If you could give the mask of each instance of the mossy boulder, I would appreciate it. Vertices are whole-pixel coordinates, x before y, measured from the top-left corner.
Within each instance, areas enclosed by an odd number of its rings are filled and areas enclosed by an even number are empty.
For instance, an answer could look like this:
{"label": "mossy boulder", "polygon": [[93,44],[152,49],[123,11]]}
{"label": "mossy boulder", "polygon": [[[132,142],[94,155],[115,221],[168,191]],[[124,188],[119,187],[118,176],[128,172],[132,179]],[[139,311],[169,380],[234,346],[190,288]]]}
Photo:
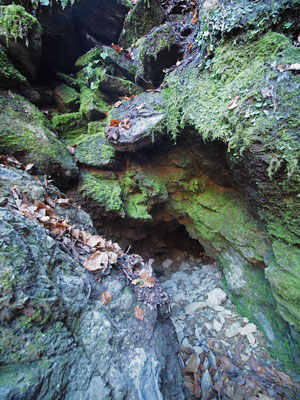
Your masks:
{"label": "mossy boulder", "polygon": [[136,95],[142,92],[141,87],[130,81],[125,79],[106,74],[105,73],[99,81],[98,88],[111,95],[116,97],[123,96],[129,96],[133,94]]}
{"label": "mossy boulder", "polygon": [[56,135],[51,129],[50,124],[47,119],[35,106],[18,94],[12,94],[2,91],[0,95],[0,143],[1,151],[5,153],[15,155],[22,163],[34,163],[37,168],[42,172],[48,174],[67,180],[74,178],[77,173],[77,168],[71,156],[68,152],[65,144],[60,141]]}
{"label": "mossy boulder", "polygon": [[80,101],[80,96],[78,92],[74,89],[70,87],[65,84],[61,84],[54,89],[54,97],[56,102],[57,108],[58,108],[60,112],[66,113],[70,113],[79,111]]}
{"label": "mossy boulder", "polygon": [[94,90],[87,87],[82,87],[80,95],[80,113],[89,121],[95,121],[105,119],[107,115],[107,110],[110,108],[106,102],[102,98],[101,94],[98,90]]}
{"label": "mossy boulder", "polygon": [[126,48],[137,41],[141,37],[149,33],[152,28],[159,25],[164,21],[165,17],[164,12],[158,0],[138,0],[136,4],[127,17],[125,21],[124,27],[119,40],[120,45]]}
{"label": "mossy boulder", "polygon": [[86,139],[77,146],[76,151],[76,159],[81,163],[87,165],[101,168],[118,169],[122,163],[122,158],[120,155],[116,154],[116,150],[107,142],[105,134],[105,129],[106,125],[98,122],[91,122],[88,127],[89,133],[90,133]]}
{"label": "mossy boulder", "polygon": [[22,73],[31,80],[36,80],[41,55],[41,28],[36,18],[26,12],[22,6],[12,4],[7,6],[0,6],[0,42],[4,47],[9,55],[14,61]]}
{"label": "mossy boulder", "polygon": [[54,115],[52,119],[52,126],[59,134],[59,135],[65,139],[71,139],[77,136],[87,133],[88,127],[87,129],[88,122],[82,115],[80,112],[73,112],[75,113],[58,114]]}
{"label": "mossy boulder", "polygon": [[154,86],[158,86],[162,82],[165,75],[163,70],[172,66],[180,59],[180,49],[178,40],[174,29],[174,25],[168,22],[156,28],[149,34],[140,39],[137,44],[137,48],[135,51],[137,60],[138,70],[137,72],[139,77],[141,77],[146,81],[153,82]]}

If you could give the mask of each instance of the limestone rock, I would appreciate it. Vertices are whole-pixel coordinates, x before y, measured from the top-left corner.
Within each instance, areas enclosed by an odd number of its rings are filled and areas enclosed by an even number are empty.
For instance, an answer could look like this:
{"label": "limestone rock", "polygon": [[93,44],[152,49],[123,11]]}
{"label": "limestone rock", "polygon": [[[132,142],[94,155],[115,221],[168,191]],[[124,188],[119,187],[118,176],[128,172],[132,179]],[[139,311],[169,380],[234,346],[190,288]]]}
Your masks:
{"label": "limestone rock", "polygon": [[201,309],[200,310],[206,307],[206,303],[204,302],[193,302],[195,303],[191,303],[185,307],[185,312],[188,314],[194,314],[197,310]]}
{"label": "limestone rock", "polygon": [[221,304],[226,300],[227,296],[225,292],[221,289],[217,288],[212,291],[208,293],[208,297],[207,298],[206,303],[209,307],[213,308],[220,305]]}
{"label": "limestone rock", "polygon": [[239,322],[234,322],[230,327],[226,329],[225,334],[226,337],[230,338],[235,336],[239,334],[240,332],[241,326]]}
{"label": "limestone rock", "polygon": [[152,28],[162,23],[165,17],[164,12],[158,0],[138,0],[135,6],[125,21],[124,28],[120,37],[119,41],[120,45],[126,48],[137,41],[141,37],[149,33]]}
{"label": "limestone rock", "polygon": [[[180,378],[180,370],[173,339],[174,333],[170,322],[160,322],[157,318],[157,314],[144,306],[145,318],[142,324],[134,316],[134,309],[137,303],[136,299],[127,287],[123,276],[112,274],[100,283],[96,283],[93,276],[60,249],[54,240],[47,235],[45,230],[28,219],[13,214],[2,208],[0,212],[0,250],[2,263],[1,274],[1,289],[2,303],[0,309],[0,322],[2,331],[0,356],[1,362],[1,398],[7,400],[13,397],[43,399],[46,393],[53,398],[57,396],[57,388],[63,388],[59,395],[65,398],[87,398],[87,393],[99,399],[106,399],[108,395],[114,398],[119,397],[157,399],[167,398],[175,400],[184,398]],[[114,288],[112,299],[105,310],[99,299],[103,291]],[[160,384],[161,380],[166,384],[163,388]]]}
{"label": "limestone rock", "polygon": [[240,330],[240,334],[242,335],[246,335],[251,334],[257,332],[257,328],[255,324],[251,323],[246,324],[244,327],[243,326]]}
{"label": "limestone rock", "polygon": [[205,370],[202,375],[201,378],[201,388],[202,396],[205,400],[212,390],[213,384],[212,386],[212,381],[209,373],[208,370]]}
{"label": "limestone rock", "polygon": [[74,89],[70,87],[65,84],[61,84],[54,89],[54,96],[56,103],[57,106],[59,110],[60,111],[64,113],[69,113],[79,111],[79,93]]}
{"label": "limestone rock", "polygon": [[12,96],[5,92],[0,92],[0,146],[3,152],[17,156],[25,165],[34,162],[36,168],[40,171],[47,174],[51,171],[52,176],[56,176],[60,179],[67,181],[75,177],[77,173],[77,168],[65,145],[60,141],[55,133],[50,128],[50,124],[44,115],[34,106],[20,95],[15,94]]}
{"label": "limestone rock", "polygon": [[[138,96],[137,96],[131,101],[124,101],[122,105],[113,111],[112,116],[113,119],[122,120],[127,117],[130,117],[131,127],[127,130],[123,129],[119,131],[119,136],[118,140],[112,140],[111,143],[118,151],[128,151],[133,152],[150,145],[159,140],[164,135],[163,122],[165,117],[163,113],[154,107],[157,106],[161,103],[162,99],[159,93],[144,93]],[[146,104],[140,109],[136,109],[144,104]]]}

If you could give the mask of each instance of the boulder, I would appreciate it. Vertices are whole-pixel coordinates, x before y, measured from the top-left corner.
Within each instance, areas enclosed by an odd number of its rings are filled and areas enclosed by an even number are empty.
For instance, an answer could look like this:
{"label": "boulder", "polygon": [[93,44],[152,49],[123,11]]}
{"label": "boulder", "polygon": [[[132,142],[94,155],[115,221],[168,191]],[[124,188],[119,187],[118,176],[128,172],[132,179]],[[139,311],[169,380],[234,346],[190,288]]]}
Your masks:
{"label": "boulder", "polygon": [[[1,295],[0,320],[2,335],[0,341],[1,376],[0,393],[2,400],[14,398],[39,399],[50,399],[58,396],[68,399],[90,399],[125,398],[129,399],[144,398],[156,400],[165,398],[172,399],[184,399],[179,362],[176,353],[176,345],[173,328],[169,320],[159,320],[157,312],[140,303],[145,315],[143,321],[138,320],[133,313],[138,301],[128,288],[122,274],[114,272],[100,283],[95,281],[94,277],[59,248],[55,240],[48,236],[44,228],[25,218],[14,214],[5,209],[0,208],[0,249],[2,263],[1,272]],[[99,299],[104,290],[111,292],[112,299],[108,305],[104,306]]]}
{"label": "boulder", "polygon": [[61,84],[54,89],[54,97],[56,102],[57,108],[58,108],[60,112],[66,113],[70,113],[79,111],[80,101],[80,96],[78,92],[74,89],[70,87],[65,84]]}
{"label": "boulder", "polygon": [[40,61],[42,48],[41,33],[41,28],[37,20],[32,15],[28,14],[22,6],[13,4],[6,6],[0,6],[0,42],[7,53],[25,76],[32,81],[36,80]]}
{"label": "boulder", "polygon": [[98,90],[94,90],[86,87],[81,88],[80,101],[80,113],[89,121],[95,121],[105,119],[107,115],[106,111],[110,107],[102,99],[101,94]]}
{"label": "boulder", "polygon": [[131,124],[130,128],[128,129],[117,128],[119,137],[116,139],[108,137],[108,139],[113,146],[119,151],[128,151],[133,152],[145,147],[152,145],[164,136],[163,124],[165,119],[164,113],[155,108],[161,104],[162,99],[160,93],[144,93],[138,96],[137,96],[131,101],[124,100],[123,103],[119,108],[115,108],[111,118],[115,120],[123,120],[127,117]]}
{"label": "boulder", "polygon": [[93,130],[95,132],[99,132],[90,136],[83,142],[78,145],[76,149],[76,159],[82,164],[100,168],[119,169],[123,165],[122,158],[111,145],[107,143],[105,135],[103,131],[103,126],[98,131],[97,127],[98,123],[90,123],[94,125],[92,129],[89,123],[89,130]]}
{"label": "boulder", "polygon": [[152,28],[159,25],[164,21],[165,17],[164,12],[158,0],[138,0],[136,4],[127,17],[125,21],[124,27],[119,40],[120,45],[126,48],[130,47],[130,45],[135,43],[138,39],[145,35],[149,33]]}
{"label": "boulder", "polygon": [[136,60],[138,68],[138,77],[142,78],[142,81],[152,82],[155,87],[159,86],[163,80],[165,75],[164,69],[168,68],[176,64],[176,63],[181,57],[181,51],[178,39],[174,29],[174,25],[168,22],[156,28],[149,34],[143,37],[138,43],[137,47],[134,51],[134,56]]}
{"label": "boulder", "polygon": [[104,74],[98,84],[98,89],[102,90],[114,98],[121,96],[129,96],[133,94],[136,95],[142,92],[142,90],[140,87],[128,80],[110,75]]}
{"label": "boulder", "polygon": [[34,163],[38,171],[47,174],[51,173],[52,176],[57,178],[61,181],[67,182],[77,176],[77,168],[71,156],[68,152],[65,144],[60,141],[56,134],[52,131],[48,120],[34,105],[18,94],[12,94],[2,91],[0,94],[0,147],[2,152],[16,156],[19,160],[25,164]]}

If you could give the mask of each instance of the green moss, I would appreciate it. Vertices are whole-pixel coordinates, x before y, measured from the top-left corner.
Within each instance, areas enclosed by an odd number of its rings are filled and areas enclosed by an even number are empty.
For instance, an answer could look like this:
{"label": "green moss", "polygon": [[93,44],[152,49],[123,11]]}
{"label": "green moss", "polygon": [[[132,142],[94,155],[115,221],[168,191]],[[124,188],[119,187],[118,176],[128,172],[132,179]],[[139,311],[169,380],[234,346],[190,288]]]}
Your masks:
{"label": "green moss", "polygon": [[82,87],[80,97],[80,113],[89,120],[91,109],[98,110],[99,114],[103,113],[102,114],[105,119],[105,112],[109,112],[108,111],[111,107],[102,99],[101,94],[98,90],[94,90],[87,87]]}
{"label": "green moss", "polygon": [[26,12],[26,10],[21,6],[12,4],[7,6],[0,6],[0,33],[5,35],[8,43],[9,38],[10,39],[14,40],[27,38],[28,35],[33,26],[41,28],[36,18]]}
{"label": "green moss", "polygon": [[4,88],[15,87],[26,83],[27,82],[26,78],[22,75],[20,73],[13,65],[5,53],[0,49],[0,86]]}
{"label": "green moss", "polygon": [[120,182],[126,215],[131,218],[136,219],[152,219],[150,211],[154,202],[167,200],[168,195],[167,189],[163,181],[156,175],[143,172],[144,173],[137,173],[133,171],[127,171],[125,175]]}
{"label": "green moss", "polygon": [[52,127],[58,131],[61,136],[67,139],[75,137],[79,135],[87,132],[87,121],[83,119],[82,115],[79,111],[74,113],[69,113],[58,115],[54,115],[52,122]]}
{"label": "green moss", "polygon": [[56,98],[58,99],[59,107],[61,111],[66,112],[78,111],[79,107],[79,102],[80,102],[79,98],[79,94],[75,89],[70,87],[65,84],[63,84],[58,87],[56,87],[55,92]]}
{"label": "green moss", "polygon": [[278,313],[275,300],[269,283],[264,275],[264,269],[249,267],[246,270],[246,274],[245,278],[247,282],[246,290],[242,292],[240,296],[232,294],[230,296],[232,300],[237,307],[238,312],[256,324],[264,333],[266,338],[270,345],[268,349],[271,355],[276,359],[278,358],[289,372],[294,371],[299,373],[300,369],[296,361],[300,351],[299,343],[295,342],[291,345],[287,337],[287,333],[289,330],[288,324],[281,317]]}
{"label": "green moss", "polygon": [[5,93],[0,91],[0,146],[7,151],[11,153],[22,152],[24,162],[34,162],[36,166],[47,169],[52,162],[52,166],[60,164],[69,169],[75,170],[75,166],[65,146],[50,129],[50,125],[46,117],[34,106],[22,97],[16,94],[12,97]]}
{"label": "green moss", "polygon": [[[229,144],[230,153],[233,158],[238,158],[246,149],[250,149],[253,144],[259,142],[269,151],[269,172],[270,178],[283,162],[286,166],[287,174],[293,174],[297,169],[297,163],[299,148],[299,142],[296,138],[295,128],[296,124],[298,101],[295,93],[299,80],[299,76],[293,76],[291,82],[274,80],[280,75],[276,67],[272,67],[274,61],[278,63],[298,62],[300,58],[296,54],[296,50],[285,36],[274,32],[269,32],[261,38],[246,44],[236,44],[232,40],[218,47],[212,62],[212,73],[205,71],[200,74],[193,68],[187,68],[179,74],[175,72],[167,78],[168,89],[163,90],[167,120],[166,125],[169,133],[174,140],[185,126],[194,126],[205,141],[219,139]],[[271,97],[263,98],[261,89],[274,86],[277,98]],[[231,110],[227,108],[236,93],[240,96],[236,107]]]}
{"label": "green moss", "polygon": [[80,191],[83,197],[90,198],[97,202],[101,205],[108,211],[117,212],[122,215],[124,215],[123,202],[122,204],[121,196],[122,190],[117,180],[112,177],[110,179],[102,177],[101,174],[84,173],[82,179],[82,183],[80,187]]}
{"label": "green moss", "polygon": [[75,64],[76,67],[85,67],[94,62],[98,62],[101,56],[102,50],[101,48],[96,47],[90,50],[86,53],[78,58]]}

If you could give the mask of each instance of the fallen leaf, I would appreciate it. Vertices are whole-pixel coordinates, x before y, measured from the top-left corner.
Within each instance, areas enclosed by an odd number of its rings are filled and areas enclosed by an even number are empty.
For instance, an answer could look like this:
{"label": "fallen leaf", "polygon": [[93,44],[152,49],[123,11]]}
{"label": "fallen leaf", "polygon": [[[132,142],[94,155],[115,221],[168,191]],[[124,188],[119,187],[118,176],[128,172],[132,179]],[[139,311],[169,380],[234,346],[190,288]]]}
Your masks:
{"label": "fallen leaf", "polygon": [[136,279],[131,282],[135,285],[140,284],[141,284],[140,287],[146,287],[144,286],[151,288],[155,286],[155,280],[151,275],[149,271],[145,269],[142,269],[139,273],[139,278]]}
{"label": "fallen leaf", "polygon": [[188,46],[188,51],[190,54],[194,43],[189,43]]}
{"label": "fallen leaf", "polygon": [[123,104],[122,101],[117,101],[114,105],[115,108],[117,108],[121,106]]}
{"label": "fallen leaf", "polygon": [[277,67],[277,68],[280,72],[289,71],[300,71],[300,63],[293,63],[284,67],[282,63],[280,63]]}
{"label": "fallen leaf", "polygon": [[198,21],[198,10],[196,10],[198,9],[194,10],[193,15],[191,22],[194,26]]}
{"label": "fallen leaf", "polygon": [[105,240],[99,235],[94,235],[90,237],[86,244],[92,248],[100,246],[100,247],[105,248]]}
{"label": "fallen leaf", "polygon": [[122,97],[122,99],[128,101],[132,101],[135,97],[135,95],[133,95],[129,96],[130,97],[126,96]]}
{"label": "fallen leaf", "polygon": [[52,207],[55,208],[55,202],[50,198],[48,194],[45,194],[44,197],[45,201]]}
{"label": "fallen leaf", "polygon": [[112,43],[111,47],[115,50],[120,53],[122,49],[121,47]]}
{"label": "fallen leaf", "polygon": [[138,306],[136,306],[135,311],[135,317],[140,320],[143,321],[144,319],[144,313],[142,309]]}
{"label": "fallen leaf", "polygon": [[122,121],[120,120],[111,120],[109,126],[114,127],[119,126],[117,125],[121,124]]}
{"label": "fallen leaf", "polygon": [[235,94],[232,101],[231,102],[228,106],[228,110],[229,108],[230,110],[236,108],[238,104],[237,103],[239,99],[239,95],[237,94]]}
{"label": "fallen leaf", "polygon": [[84,267],[91,272],[95,271],[106,270],[106,269],[108,265],[108,256],[106,252],[102,252],[98,251],[89,256],[84,263]]}
{"label": "fallen leaf", "polygon": [[34,165],[34,163],[29,163],[31,164],[27,164],[25,168],[25,170],[26,172],[30,170]]}
{"label": "fallen leaf", "polygon": [[107,253],[108,257],[108,260],[109,264],[116,264],[118,260],[118,256],[117,253],[116,253],[112,251],[108,251]]}
{"label": "fallen leaf", "polygon": [[102,304],[105,306],[111,301],[111,294],[107,291],[103,291],[105,292],[102,292],[100,299]]}
{"label": "fallen leaf", "polygon": [[142,110],[141,109],[145,108],[146,104],[145,102],[135,108],[138,110]]}
{"label": "fallen leaf", "polygon": [[130,128],[132,125],[129,119],[127,118],[123,118],[125,119],[121,122],[120,127],[126,129],[126,130],[130,129]]}

